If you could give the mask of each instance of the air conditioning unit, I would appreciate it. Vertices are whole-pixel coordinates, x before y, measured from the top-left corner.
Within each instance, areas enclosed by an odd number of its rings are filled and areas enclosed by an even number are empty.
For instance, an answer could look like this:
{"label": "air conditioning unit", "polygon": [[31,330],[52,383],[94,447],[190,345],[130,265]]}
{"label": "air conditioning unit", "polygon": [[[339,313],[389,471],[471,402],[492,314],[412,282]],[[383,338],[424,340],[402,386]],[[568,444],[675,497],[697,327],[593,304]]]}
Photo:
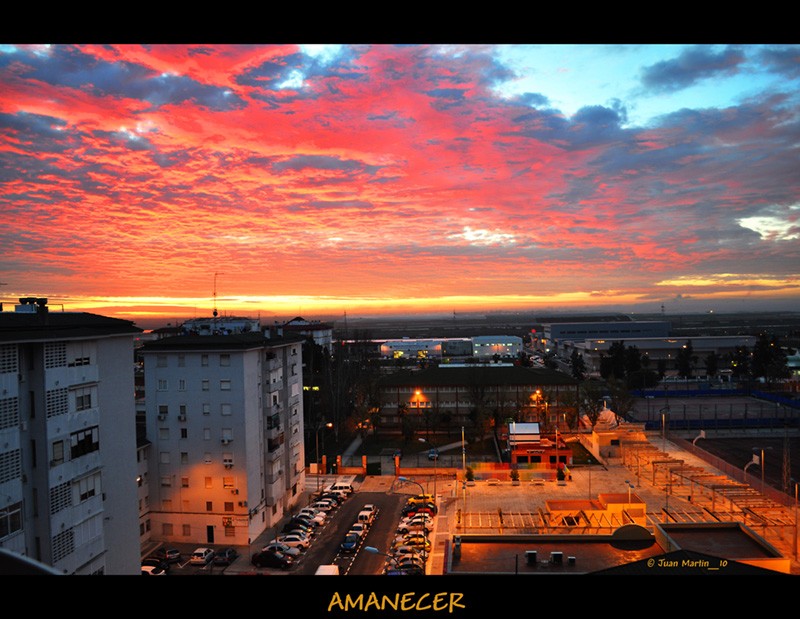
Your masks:
{"label": "air conditioning unit", "polygon": [[233,489],[231,490],[232,494],[237,495],[239,494],[239,490],[237,489]]}
{"label": "air conditioning unit", "polygon": [[226,469],[229,469],[233,467],[233,463],[225,463],[224,465]]}
{"label": "air conditioning unit", "polygon": [[164,414],[160,414],[159,413],[158,418],[160,421],[164,421],[166,419],[166,415]]}
{"label": "air conditioning unit", "polygon": [[222,438],[221,441],[222,444],[225,445],[229,444],[231,441],[231,439],[227,438]]}
{"label": "air conditioning unit", "polygon": [[179,421],[185,422],[187,420],[187,416],[185,415],[179,415],[178,417]]}

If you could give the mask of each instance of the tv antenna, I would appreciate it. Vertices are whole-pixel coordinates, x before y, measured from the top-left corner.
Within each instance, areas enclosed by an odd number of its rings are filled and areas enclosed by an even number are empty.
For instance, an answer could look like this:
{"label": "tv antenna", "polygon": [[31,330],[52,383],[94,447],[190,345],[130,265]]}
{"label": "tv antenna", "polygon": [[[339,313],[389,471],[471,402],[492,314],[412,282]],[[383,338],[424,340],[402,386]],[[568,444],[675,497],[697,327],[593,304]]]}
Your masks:
{"label": "tv antenna", "polygon": [[215,272],[214,275],[213,303],[213,316],[215,319],[218,315],[216,304],[217,294],[217,276],[224,273]]}

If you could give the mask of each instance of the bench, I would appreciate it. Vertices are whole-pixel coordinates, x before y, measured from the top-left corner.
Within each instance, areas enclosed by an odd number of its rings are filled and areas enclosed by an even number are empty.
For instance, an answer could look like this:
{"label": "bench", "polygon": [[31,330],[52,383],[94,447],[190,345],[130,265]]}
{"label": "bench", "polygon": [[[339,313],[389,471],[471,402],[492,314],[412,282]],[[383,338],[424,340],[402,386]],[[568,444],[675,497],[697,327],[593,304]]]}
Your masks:
{"label": "bench", "polygon": [[545,481],[542,479],[533,479],[532,482],[535,486],[543,486],[545,485]]}
{"label": "bench", "polygon": [[500,484],[500,480],[496,478],[489,478],[491,479],[487,479],[487,485],[493,486],[498,485]]}

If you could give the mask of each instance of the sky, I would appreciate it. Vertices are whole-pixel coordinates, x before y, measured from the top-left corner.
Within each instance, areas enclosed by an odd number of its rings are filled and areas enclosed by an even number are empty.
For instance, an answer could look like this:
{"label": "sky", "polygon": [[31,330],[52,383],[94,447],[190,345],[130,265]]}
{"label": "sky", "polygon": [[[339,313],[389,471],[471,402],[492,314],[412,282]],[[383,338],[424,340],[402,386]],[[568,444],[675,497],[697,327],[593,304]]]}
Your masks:
{"label": "sky", "polygon": [[800,297],[800,45],[756,44],[214,44],[0,44],[0,299],[8,310],[23,296],[47,297],[51,311],[88,311],[147,324],[211,315],[321,319],[353,316],[553,311],[678,312],[797,310]]}

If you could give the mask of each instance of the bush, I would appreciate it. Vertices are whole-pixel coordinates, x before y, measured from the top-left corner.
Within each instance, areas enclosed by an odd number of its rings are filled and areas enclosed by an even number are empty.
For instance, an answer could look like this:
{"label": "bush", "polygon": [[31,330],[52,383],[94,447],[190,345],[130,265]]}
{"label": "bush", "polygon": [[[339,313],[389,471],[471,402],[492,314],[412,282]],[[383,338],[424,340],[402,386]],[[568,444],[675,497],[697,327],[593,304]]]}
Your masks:
{"label": "bush", "polygon": [[474,472],[472,468],[471,467],[467,467],[465,476],[467,481],[474,481]]}
{"label": "bush", "polygon": [[510,472],[510,477],[512,481],[519,481],[520,476],[519,472],[517,468],[512,468]]}

